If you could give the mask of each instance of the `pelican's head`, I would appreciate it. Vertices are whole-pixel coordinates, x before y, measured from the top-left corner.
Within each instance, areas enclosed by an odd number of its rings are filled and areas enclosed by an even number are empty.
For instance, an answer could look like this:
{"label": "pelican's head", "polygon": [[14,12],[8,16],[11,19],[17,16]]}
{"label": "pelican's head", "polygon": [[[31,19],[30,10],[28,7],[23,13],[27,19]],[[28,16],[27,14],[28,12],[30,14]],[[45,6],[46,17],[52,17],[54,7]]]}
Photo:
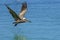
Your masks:
{"label": "pelican's head", "polygon": [[26,20],[26,18],[23,18],[23,20]]}
{"label": "pelican's head", "polygon": [[26,18],[22,18],[24,19],[22,20],[26,22],[28,20]]}
{"label": "pelican's head", "polygon": [[23,18],[23,20],[27,22],[32,22],[28,20],[29,19]]}

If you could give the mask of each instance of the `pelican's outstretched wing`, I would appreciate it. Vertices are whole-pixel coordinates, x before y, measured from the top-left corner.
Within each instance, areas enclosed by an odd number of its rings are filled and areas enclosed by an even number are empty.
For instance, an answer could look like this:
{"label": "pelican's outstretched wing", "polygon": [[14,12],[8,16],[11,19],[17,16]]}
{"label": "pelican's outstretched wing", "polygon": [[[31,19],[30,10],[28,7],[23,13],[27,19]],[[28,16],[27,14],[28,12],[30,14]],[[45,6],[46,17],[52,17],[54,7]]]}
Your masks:
{"label": "pelican's outstretched wing", "polygon": [[23,5],[22,6],[21,11],[19,15],[19,16],[22,20],[27,10],[27,3],[25,2],[21,4]]}
{"label": "pelican's outstretched wing", "polygon": [[13,17],[15,20],[20,19],[18,15],[9,7],[5,4],[5,5],[8,9],[10,13]]}

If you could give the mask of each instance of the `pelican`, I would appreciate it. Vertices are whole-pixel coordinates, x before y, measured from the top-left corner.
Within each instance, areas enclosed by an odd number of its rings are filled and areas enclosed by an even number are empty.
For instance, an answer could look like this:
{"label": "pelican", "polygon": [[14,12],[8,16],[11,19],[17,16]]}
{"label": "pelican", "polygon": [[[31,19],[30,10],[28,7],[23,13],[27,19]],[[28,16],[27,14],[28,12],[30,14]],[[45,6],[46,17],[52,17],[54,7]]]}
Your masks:
{"label": "pelican", "polygon": [[18,16],[9,6],[5,4],[5,5],[8,9],[13,18],[14,18],[15,22],[13,22],[14,26],[15,26],[20,23],[30,22],[32,21],[30,21],[24,17],[24,16],[27,11],[27,4],[28,3],[24,2],[23,1],[21,10]]}

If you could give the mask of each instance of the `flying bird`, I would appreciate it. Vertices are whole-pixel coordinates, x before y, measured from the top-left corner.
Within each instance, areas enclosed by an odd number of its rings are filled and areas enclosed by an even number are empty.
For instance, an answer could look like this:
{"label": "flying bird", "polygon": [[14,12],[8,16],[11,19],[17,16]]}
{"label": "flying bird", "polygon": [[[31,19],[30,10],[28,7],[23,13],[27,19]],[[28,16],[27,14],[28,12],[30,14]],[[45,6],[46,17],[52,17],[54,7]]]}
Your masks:
{"label": "flying bird", "polygon": [[18,16],[16,13],[16,12],[13,11],[9,6],[5,4],[5,5],[8,9],[13,18],[14,18],[15,22],[13,22],[14,26],[15,26],[20,23],[31,22],[30,20],[29,22],[29,20],[25,18],[25,14],[27,11],[27,4],[28,3],[24,2],[23,1],[21,10]]}

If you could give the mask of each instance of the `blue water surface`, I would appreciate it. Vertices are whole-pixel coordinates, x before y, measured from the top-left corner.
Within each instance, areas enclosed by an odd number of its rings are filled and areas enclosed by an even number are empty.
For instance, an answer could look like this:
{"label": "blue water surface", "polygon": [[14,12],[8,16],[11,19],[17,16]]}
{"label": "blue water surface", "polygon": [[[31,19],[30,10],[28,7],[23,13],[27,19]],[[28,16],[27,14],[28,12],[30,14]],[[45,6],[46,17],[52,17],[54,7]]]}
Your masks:
{"label": "blue water surface", "polygon": [[[0,0],[0,40],[13,40],[14,34],[17,34],[15,33],[23,35],[27,37],[27,40],[60,40],[60,0]],[[22,4],[22,2],[23,2],[26,1],[27,2],[28,10],[25,16],[26,18],[32,21],[32,23],[27,23],[29,22],[25,23],[19,24],[15,27],[14,26],[12,23],[14,22],[14,20],[10,14],[8,10],[4,4],[6,4],[10,7],[18,14],[20,12]]]}

